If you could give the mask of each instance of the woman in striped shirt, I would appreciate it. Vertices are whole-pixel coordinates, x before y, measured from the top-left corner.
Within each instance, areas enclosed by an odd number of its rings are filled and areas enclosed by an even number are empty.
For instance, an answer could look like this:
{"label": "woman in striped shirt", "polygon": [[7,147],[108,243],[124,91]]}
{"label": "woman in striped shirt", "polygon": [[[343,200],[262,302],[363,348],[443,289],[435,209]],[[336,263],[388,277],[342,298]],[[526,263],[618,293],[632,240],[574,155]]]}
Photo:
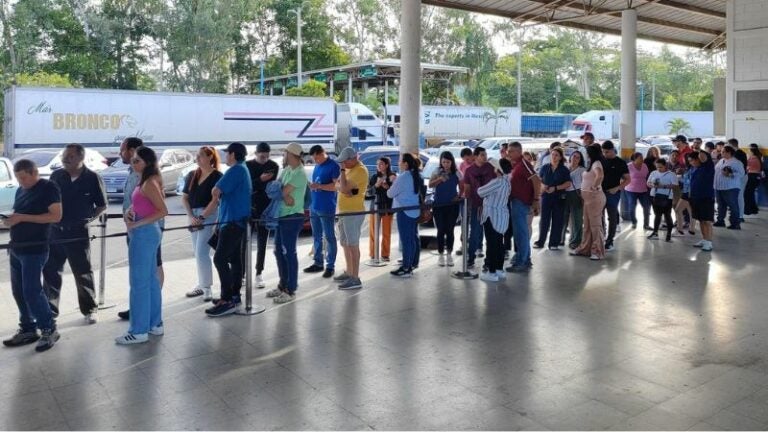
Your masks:
{"label": "woman in striped shirt", "polygon": [[503,269],[504,257],[503,237],[509,223],[509,211],[508,202],[511,190],[510,179],[504,175],[498,160],[489,158],[488,162],[493,166],[496,176],[493,180],[477,189],[478,196],[483,199],[482,212],[480,220],[484,228],[486,239],[486,255],[485,259],[488,270],[479,277],[487,282],[496,282],[506,277]]}

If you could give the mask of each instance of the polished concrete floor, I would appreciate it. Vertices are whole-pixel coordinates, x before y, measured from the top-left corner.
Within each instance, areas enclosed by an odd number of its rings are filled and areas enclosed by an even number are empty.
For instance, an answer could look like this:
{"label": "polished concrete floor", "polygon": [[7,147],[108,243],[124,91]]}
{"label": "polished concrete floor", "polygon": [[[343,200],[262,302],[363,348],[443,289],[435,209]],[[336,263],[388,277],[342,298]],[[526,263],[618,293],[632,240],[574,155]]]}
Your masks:
{"label": "polished concrete floor", "polygon": [[[629,429],[653,430],[766,429],[768,425],[768,270],[768,217],[746,222],[741,233],[717,229],[714,252],[704,253],[690,246],[694,240],[676,237],[672,243],[645,240],[642,232],[626,228],[618,235],[617,248],[603,263],[569,256],[564,252],[535,251],[533,271],[527,275],[511,275],[500,284],[454,280],[446,268],[437,267],[435,256],[425,251],[420,268],[411,280],[393,279],[386,268],[363,267],[363,290],[343,293],[318,276],[300,276],[300,296],[294,303],[276,307],[270,304],[265,314],[249,317],[205,318],[201,300],[184,298],[184,292],[192,286],[194,264],[190,258],[166,262],[165,312],[166,334],[142,346],[117,347],[112,340],[127,327],[114,316],[117,309],[104,310],[97,325],[86,326],[77,312],[71,276],[66,279],[63,314],[59,321],[62,338],[53,350],[37,355],[31,346],[0,350],[0,423],[1,429]],[[8,335],[14,330],[16,314],[7,281],[0,288],[0,332]],[[124,304],[127,294],[126,267],[117,266],[109,270],[109,299]],[[276,281],[271,256],[267,279],[272,287]],[[301,264],[308,264],[308,246],[301,247]],[[186,242],[175,242],[165,249],[189,247]],[[264,304],[263,291],[256,291],[256,300]],[[119,238],[109,247],[125,247]]]}

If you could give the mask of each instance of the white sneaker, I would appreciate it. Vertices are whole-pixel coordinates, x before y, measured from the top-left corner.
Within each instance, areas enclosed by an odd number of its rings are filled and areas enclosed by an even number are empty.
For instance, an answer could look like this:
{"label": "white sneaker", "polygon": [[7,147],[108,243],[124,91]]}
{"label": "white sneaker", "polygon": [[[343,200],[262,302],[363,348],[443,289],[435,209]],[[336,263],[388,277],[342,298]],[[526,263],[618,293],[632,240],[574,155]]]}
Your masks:
{"label": "white sneaker", "polygon": [[153,327],[149,330],[149,334],[152,335],[156,336],[160,336],[164,335],[164,328],[162,324],[157,326]]}
{"label": "white sneaker", "polygon": [[276,289],[271,290],[266,293],[266,297],[269,298],[275,298],[280,296],[283,292],[278,288],[274,288]]}
{"label": "white sneaker", "polygon": [[115,339],[115,342],[120,345],[127,345],[144,343],[148,342],[149,338],[147,333],[141,334],[137,334],[127,333]]}
{"label": "white sneaker", "polygon": [[84,319],[87,324],[91,325],[97,323],[98,319],[98,316],[96,312],[94,312],[89,314],[85,315]]}
{"label": "white sneaker", "polygon": [[441,267],[445,267],[446,266],[446,262],[445,257],[441,252],[441,254],[439,254],[437,265]]}
{"label": "white sneaker", "polygon": [[706,242],[703,246],[702,244],[701,250],[707,252],[711,252],[713,248],[712,242],[710,241],[706,241]]}
{"label": "white sneaker", "polygon": [[453,267],[454,265],[452,254],[448,253],[446,257],[446,265],[449,267]]}
{"label": "white sneaker", "polygon": [[598,255],[594,254],[593,253],[590,257],[590,260],[596,261],[600,260],[600,257]]}
{"label": "white sneaker", "polygon": [[487,282],[498,282],[499,280],[497,273],[484,272],[479,276],[480,280]]}
{"label": "white sneaker", "polygon": [[701,240],[691,246],[698,248],[702,248],[706,243],[706,241],[705,240]]}
{"label": "white sneaker", "polygon": [[260,275],[256,275],[255,283],[255,287],[258,289],[262,289],[265,288],[265,283],[262,276]]}
{"label": "white sneaker", "polygon": [[496,273],[497,278],[500,280],[504,280],[507,278],[506,273],[504,270],[497,270]]}
{"label": "white sneaker", "polygon": [[206,288],[203,288],[203,301],[208,302],[212,300],[212,291],[210,287]]}
{"label": "white sneaker", "polygon": [[295,296],[296,295],[291,295],[286,292],[282,292],[281,294],[273,299],[274,304],[282,304],[290,302],[294,300]]}

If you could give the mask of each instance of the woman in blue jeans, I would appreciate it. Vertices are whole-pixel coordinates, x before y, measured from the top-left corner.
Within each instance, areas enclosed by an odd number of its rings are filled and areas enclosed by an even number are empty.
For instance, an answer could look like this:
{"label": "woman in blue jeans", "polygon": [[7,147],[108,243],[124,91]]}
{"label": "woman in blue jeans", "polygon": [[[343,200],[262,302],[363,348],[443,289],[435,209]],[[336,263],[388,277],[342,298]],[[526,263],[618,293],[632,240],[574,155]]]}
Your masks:
{"label": "woman in blue jeans", "polygon": [[[393,208],[419,206],[419,193],[422,185],[422,181],[419,171],[419,164],[414,156],[408,153],[401,154],[399,165],[400,173],[386,194],[393,199]],[[410,277],[417,262],[416,255],[419,251],[417,228],[417,222],[420,210],[416,208],[411,210],[397,211],[397,220],[398,232],[403,251],[402,267],[389,273],[401,277]]]}
{"label": "woman in blue jeans", "polygon": [[542,182],[542,191],[541,214],[538,241],[534,243],[534,248],[542,248],[547,240],[551,224],[551,234],[549,238],[549,250],[559,250],[564,216],[565,192],[572,184],[569,170],[564,164],[565,157],[561,148],[553,148],[550,154],[550,162],[542,167],[539,174]]}
{"label": "woman in blue jeans", "polygon": [[164,199],[162,183],[155,152],[147,147],[139,147],[130,162],[134,172],[138,173],[140,181],[132,193],[132,204],[124,216],[129,238],[130,324],[128,332],[115,339],[116,343],[126,345],[147,342],[149,334],[161,336],[164,332],[162,320],[162,298],[156,264],[158,247],[161,239],[161,230],[158,222],[168,214]]}
{"label": "woman in blue jeans", "polygon": [[280,205],[278,224],[275,234],[274,248],[280,281],[277,289],[270,291],[267,296],[273,298],[274,303],[279,304],[290,302],[294,299],[298,284],[298,260],[296,248],[298,237],[304,222],[304,210],[305,194],[308,184],[302,161],[302,146],[297,143],[291,143],[286,147],[284,160],[286,165],[280,175],[279,179],[282,184],[282,201]]}

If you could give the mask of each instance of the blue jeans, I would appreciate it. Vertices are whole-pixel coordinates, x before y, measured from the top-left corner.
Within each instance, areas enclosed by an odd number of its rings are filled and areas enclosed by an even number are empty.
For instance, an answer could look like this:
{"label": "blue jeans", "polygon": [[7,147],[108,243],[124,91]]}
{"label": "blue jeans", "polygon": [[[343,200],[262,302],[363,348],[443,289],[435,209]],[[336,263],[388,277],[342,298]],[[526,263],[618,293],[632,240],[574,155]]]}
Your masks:
{"label": "blue jeans", "polygon": [[129,232],[130,239],[129,246],[129,274],[130,292],[129,296],[130,310],[130,320],[129,333],[136,334],[146,334],[152,328],[162,324],[162,298],[157,269],[157,252],[161,237],[160,227],[156,222],[136,228]]}
{"label": "blue jeans", "polygon": [[278,220],[278,226],[275,234],[274,251],[277,263],[280,282],[281,287],[290,294],[294,294],[298,286],[298,260],[296,247],[299,234],[304,222],[302,213],[296,213],[298,214],[288,215]]}
{"label": "blue jeans", "polygon": [[18,254],[11,250],[10,257],[11,283],[13,296],[19,311],[20,328],[25,332],[56,328],[48,300],[44,293],[41,280],[42,270],[48,258],[48,252],[37,254]]}
{"label": "blue jeans", "polygon": [[419,245],[419,239],[417,234],[417,218],[412,218],[406,215],[405,212],[397,212],[397,226],[403,253],[402,266],[405,269],[412,269],[417,263],[416,253],[418,253]]}
{"label": "blue jeans", "polygon": [[644,227],[650,226],[650,197],[647,192],[641,193],[628,191],[626,193],[628,204],[629,219],[634,226],[638,223],[635,210],[638,203],[639,202],[643,210],[643,215]]}
{"label": "blue jeans", "polygon": [[327,247],[326,262],[325,268],[329,270],[334,270],[337,251],[337,243],[335,231],[334,213],[325,213],[312,211],[310,218],[311,227],[313,236],[314,264],[323,267],[323,253],[324,249],[323,238],[325,238]]}
{"label": "blue jeans", "polygon": [[[210,289],[213,284],[211,249],[208,242],[213,233],[214,225],[206,225],[200,230],[191,232],[193,251],[196,259],[196,263],[198,279],[198,283],[196,287],[202,289]],[[193,213],[196,217],[204,212],[204,208],[194,208]]]}
{"label": "blue jeans", "polygon": [[522,267],[530,264],[530,237],[527,218],[530,211],[530,206],[517,199],[512,199],[510,205],[513,229],[513,236],[515,245],[517,249],[512,263],[513,267]]}
{"label": "blue jeans", "polygon": [[740,225],[740,211],[738,198],[741,190],[739,189],[731,189],[727,190],[716,190],[717,206],[717,223],[723,223],[727,212],[730,208],[730,214],[729,221],[732,226],[739,227]]}
{"label": "blue jeans", "polygon": [[472,264],[475,260],[476,251],[482,247],[483,230],[483,226],[480,222],[479,214],[480,208],[470,205],[468,209],[469,217],[469,229],[470,229],[468,242],[467,259],[468,263]]}

